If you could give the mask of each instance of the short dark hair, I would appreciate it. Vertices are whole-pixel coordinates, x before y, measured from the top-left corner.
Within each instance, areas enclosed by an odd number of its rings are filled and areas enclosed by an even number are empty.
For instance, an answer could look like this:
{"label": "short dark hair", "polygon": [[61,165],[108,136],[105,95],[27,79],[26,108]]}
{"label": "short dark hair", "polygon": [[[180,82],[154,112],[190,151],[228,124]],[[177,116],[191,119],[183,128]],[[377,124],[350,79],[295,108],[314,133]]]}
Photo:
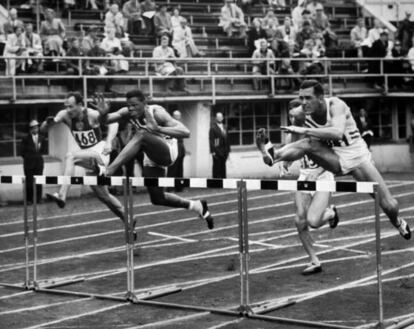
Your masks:
{"label": "short dark hair", "polygon": [[70,92],[67,94],[67,98],[74,97],[76,104],[80,104],[79,103],[83,104],[83,96],[78,92]]}
{"label": "short dark hair", "polygon": [[300,89],[304,89],[313,88],[314,92],[314,93],[316,96],[320,96],[324,95],[324,90],[322,84],[318,81],[314,79],[310,79],[302,82],[301,86],[300,84]]}
{"label": "short dark hair", "polygon": [[294,99],[292,99],[288,104],[288,109],[290,110],[294,108],[298,107],[302,105],[302,101],[301,103],[300,99],[296,98]]}
{"label": "short dark hair", "polygon": [[126,93],[126,97],[127,99],[135,97],[138,98],[139,101],[143,102],[147,99],[146,98],[144,94],[141,90],[135,89],[133,90],[131,90]]}

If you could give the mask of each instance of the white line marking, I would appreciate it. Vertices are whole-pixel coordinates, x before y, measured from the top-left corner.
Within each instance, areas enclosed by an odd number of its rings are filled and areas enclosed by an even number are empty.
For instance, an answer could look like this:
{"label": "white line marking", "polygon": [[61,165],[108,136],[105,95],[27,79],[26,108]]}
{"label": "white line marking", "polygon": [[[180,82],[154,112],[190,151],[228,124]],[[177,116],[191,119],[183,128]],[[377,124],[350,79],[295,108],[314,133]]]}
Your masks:
{"label": "white line marking", "polygon": [[[368,254],[370,253],[366,251],[356,250],[357,249],[344,248],[336,247],[339,248],[341,250],[342,250],[354,253],[361,254]],[[324,244],[316,243],[315,242],[314,246],[318,246],[324,248],[334,248],[333,246]]]}
{"label": "white line marking", "polygon": [[171,239],[175,240],[174,239],[186,242],[197,242],[197,240],[191,239],[182,238],[178,236],[168,235],[155,232],[150,231],[150,232],[147,233],[150,235],[157,236],[166,238],[170,240]]}
{"label": "white line marking", "polygon": [[1,295],[0,300],[3,299],[7,299],[20,296],[23,295],[29,294],[33,292],[32,289],[31,291],[27,291],[15,293],[7,295],[2,296]]}
{"label": "white line marking", "polygon": [[33,329],[42,328],[46,326],[52,325],[76,319],[87,316],[93,315],[104,312],[116,309],[125,306],[130,305],[127,303],[123,304],[118,304],[103,308],[98,309],[94,311],[83,313],[77,315],[61,318],[57,320],[51,321],[44,323],[24,328],[25,329]]}
{"label": "white line marking", "polygon": [[17,309],[1,312],[0,311],[0,315],[11,314],[23,312],[33,311],[43,309],[50,307],[58,306],[85,301],[91,300],[94,298],[84,298],[80,299],[66,301],[47,304],[39,305],[31,307]]}
{"label": "white line marking", "polygon": [[206,328],[208,329],[217,329],[225,327],[225,326],[238,323],[244,320],[244,318],[238,318],[238,319],[227,321],[224,322],[218,325],[217,325],[211,327]]}
{"label": "white line marking", "polygon": [[210,314],[210,312],[203,312],[199,313],[183,316],[173,318],[154,322],[143,325],[126,328],[129,329],[138,329],[153,328],[154,326],[158,326],[169,325],[175,322],[198,318],[198,317],[202,317]]}

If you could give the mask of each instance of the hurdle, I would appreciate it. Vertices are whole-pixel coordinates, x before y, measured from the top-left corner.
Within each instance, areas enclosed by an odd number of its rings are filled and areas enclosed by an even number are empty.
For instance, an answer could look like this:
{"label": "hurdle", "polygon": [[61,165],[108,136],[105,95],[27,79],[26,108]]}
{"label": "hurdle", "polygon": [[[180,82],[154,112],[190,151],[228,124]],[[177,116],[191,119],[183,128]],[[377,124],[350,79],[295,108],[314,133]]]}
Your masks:
{"label": "hurdle", "polygon": [[[127,281],[127,291],[124,297],[109,295],[54,289],[59,285],[60,286],[79,282],[79,278],[60,283],[41,286],[38,281],[37,274],[37,202],[33,203],[33,283],[29,288],[36,292],[111,300],[118,302],[169,308],[175,308],[196,311],[206,311],[211,313],[269,321],[295,325],[302,325],[319,328],[325,328],[348,329],[353,328],[348,326],[264,315],[264,314],[295,303],[292,299],[284,303],[275,305],[263,305],[254,308],[250,301],[249,284],[249,243],[247,195],[248,191],[262,190],[285,191],[313,191],[362,193],[374,195],[375,217],[376,265],[378,296],[378,322],[372,327],[384,328],[382,277],[381,246],[378,188],[378,184],[370,182],[318,181],[239,179],[176,178],[148,178],[136,177],[127,179],[123,177],[73,176],[34,176],[34,185],[39,184],[44,185],[49,184],[96,185],[123,186],[124,196],[124,223],[127,263],[126,267]],[[238,222],[240,275],[240,300],[239,307],[235,309],[227,309],[172,303],[152,300],[158,297],[180,292],[180,288],[139,296],[134,295],[134,261],[133,252],[134,248],[133,229],[134,224],[133,213],[132,186],[146,187],[150,186],[161,187],[177,187],[198,188],[237,189],[238,207]],[[0,176],[0,183],[8,183],[23,184],[24,178],[16,179],[11,176]],[[25,213],[27,217],[27,203],[24,201]],[[14,284],[12,288],[23,288]],[[25,228],[25,232],[29,235],[29,230]],[[26,261],[27,268],[30,262]],[[25,225],[29,225],[26,220]],[[26,276],[28,271],[26,267]]]}

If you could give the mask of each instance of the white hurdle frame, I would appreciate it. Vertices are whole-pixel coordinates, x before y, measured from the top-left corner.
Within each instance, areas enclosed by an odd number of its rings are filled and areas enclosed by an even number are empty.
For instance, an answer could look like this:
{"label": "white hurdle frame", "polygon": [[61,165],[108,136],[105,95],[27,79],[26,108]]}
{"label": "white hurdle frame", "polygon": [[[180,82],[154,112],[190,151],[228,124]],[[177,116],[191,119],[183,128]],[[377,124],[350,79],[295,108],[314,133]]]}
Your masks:
{"label": "white hurdle frame", "polygon": [[[25,253],[25,281],[23,286],[14,284],[0,283],[0,286],[22,289],[31,289],[37,292],[103,299],[144,305],[200,311],[232,316],[242,316],[248,318],[292,324],[296,324],[319,328],[349,329],[353,327],[317,322],[262,315],[286,305],[287,303],[259,311],[252,309],[250,304],[249,281],[249,247],[247,190],[309,191],[349,192],[371,194],[375,197],[376,268],[378,284],[378,322],[371,327],[384,329],[383,306],[381,245],[380,206],[378,191],[378,184],[371,182],[351,182],[315,181],[317,182],[283,180],[231,179],[181,178],[104,177],[90,176],[79,177],[61,176],[34,176],[33,183],[34,198],[33,203],[33,280],[31,286],[29,276],[29,227],[27,217],[27,198],[24,176],[0,176],[0,183],[13,184],[24,184],[23,190]],[[240,305],[237,310],[233,310],[154,301],[152,299],[181,291],[181,289],[176,289],[154,293],[149,292],[146,296],[137,297],[134,293],[134,246],[133,229],[134,225],[132,189],[133,186],[147,186],[170,187],[181,186],[193,188],[210,188],[237,189],[238,207],[239,241],[240,275]],[[55,287],[81,282],[84,278],[72,279],[62,282],[54,282],[41,286],[38,281],[37,274],[37,266],[38,260],[37,243],[38,237],[36,184],[44,185],[49,184],[58,185],[62,184],[123,186],[124,216],[124,223],[127,261],[126,267],[127,277],[127,291],[125,297],[61,290],[55,289]]]}

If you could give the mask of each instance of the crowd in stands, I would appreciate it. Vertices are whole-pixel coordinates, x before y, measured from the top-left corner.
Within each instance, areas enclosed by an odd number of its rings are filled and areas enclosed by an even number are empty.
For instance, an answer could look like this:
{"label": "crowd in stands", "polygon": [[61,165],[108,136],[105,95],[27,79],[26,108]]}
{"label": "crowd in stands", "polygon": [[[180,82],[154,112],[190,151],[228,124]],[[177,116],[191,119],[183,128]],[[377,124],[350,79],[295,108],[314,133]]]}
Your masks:
{"label": "crowd in stands", "polygon": [[[32,24],[24,24],[18,17],[18,9],[10,8],[7,22],[0,27],[0,48],[6,60],[6,75],[14,75],[20,72],[42,72],[44,61],[41,56],[86,56],[103,57],[103,59],[86,61],[83,70],[86,74],[97,75],[117,74],[129,72],[128,61],[124,58],[133,56],[133,44],[128,36],[148,36],[156,38],[159,45],[154,48],[153,58],[166,59],[165,63],[158,62],[153,66],[157,75],[181,75],[184,71],[174,62],[174,58],[186,58],[206,55],[197,46],[186,17],[181,16],[179,7],[170,8],[163,2],[158,7],[153,0],[145,0],[141,2],[137,0],[86,0],[80,1],[64,0],[65,9],[84,8],[104,11],[104,31],[97,26],[90,26],[82,36],[66,38],[66,26],[53,9],[47,8],[48,2],[44,0],[42,4],[42,21],[37,35]],[[299,0],[293,2],[294,6],[290,15],[285,16],[281,22],[275,12],[281,8],[285,8],[287,2],[279,0],[225,0],[220,12],[218,25],[223,31],[223,37],[246,39],[249,56],[253,57],[252,69],[253,75],[268,74],[323,74],[326,70],[320,58],[326,58],[331,51],[339,48],[339,41],[321,2],[317,0]],[[410,19],[411,13],[407,12],[405,19],[400,22],[398,31],[393,38],[378,19],[374,19],[372,29],[365,26],[367,19],[359,16],[349,35],[349,57],[381,57],[389,59],[382,68],[377,61],[368,61],[368,73],[414,73],[414,54],[413,39],[414,23]],[[79,65],[76,60],[65,61],[68,74],[79,74]],[[264,15],[249,15],[250,19],[246,19],[245,12],[249,13],[255,5],[267,9]],[[294,78],[278,82],[280,88],[294,88],[298,81]],[[392,79],[394,87],[400,87],[407,82],[404,78]],[[383,82],[382,78],[373,78],[374,87],[382,88]],[[12,59],[11,56],[35,56],[37,59]],[[303,58],[307,60],[295,61],[294,58]],[[398,60],[405,57],[405,61]]]}

